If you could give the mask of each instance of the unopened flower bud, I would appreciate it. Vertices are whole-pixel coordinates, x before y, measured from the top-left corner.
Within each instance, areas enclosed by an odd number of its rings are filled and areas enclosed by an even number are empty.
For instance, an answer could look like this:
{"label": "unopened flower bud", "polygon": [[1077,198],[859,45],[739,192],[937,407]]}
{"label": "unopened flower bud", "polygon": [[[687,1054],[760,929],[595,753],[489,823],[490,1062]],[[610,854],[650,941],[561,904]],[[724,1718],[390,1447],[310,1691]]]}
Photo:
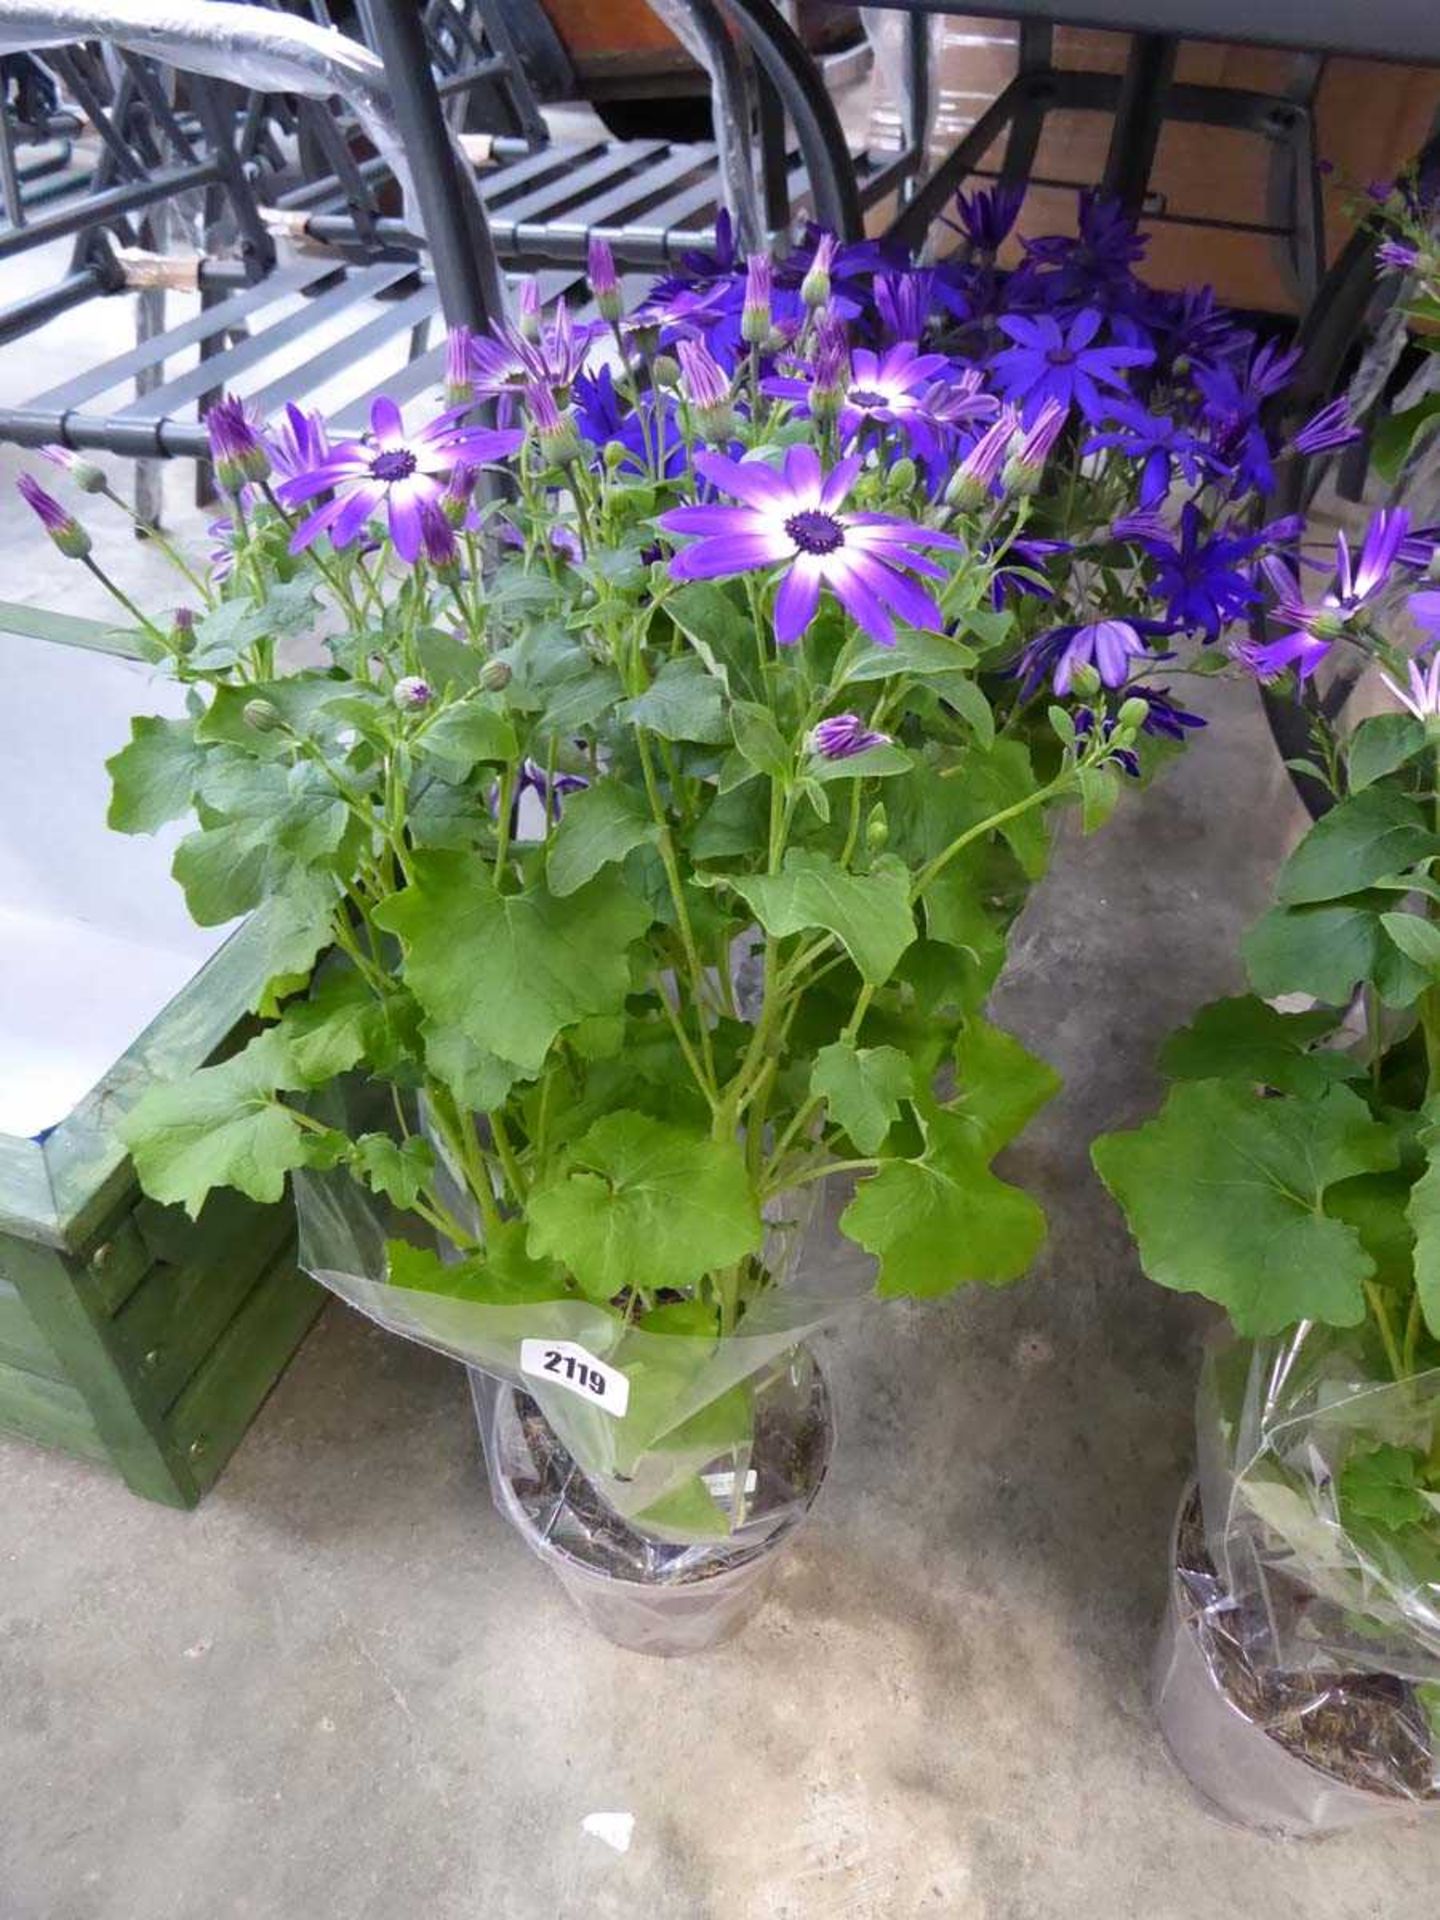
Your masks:
{"label": "unopened flower bud", "polygon": [[1090,662],[1082,662],[1074,667],[1071,677],[1071,690],[1083,700],[1094,700],[1100,694],[1102,683],[1098,672]]}
{"label": "unopened flower bud", "polygon": [[445,394],[447,407],[468,406],[474,399],[472,363],[473,333],[467,326],[453,326],[447,334],[445,358]]}
{"label": "unopened flower bud", "polygon": [[624,311],[624,302],[611,247],[602,239],[593,235],[588,242],[587,257],[587,271],[591,294],[602,318],[612,325],[618,322]]}
{"label": "unopened flower bud", "polygon": [[280,730],[284,725],[283,717],[272,701],[258,696],[247,702],[243,709],[243,719],[246,725],[256,732],[265,733]]}
{"label": "unopened flower bud", "polygon": [[99,493],[105,491],[108,484],[107,477],[101,469],[72,450],[57,444],[40,447],[41,454],[66,473],[76,487],[84,493]]}
{"label": "unopened flower bud", "polygon": [[561,415],[554,395],[548,387],[538,383],[530,383],[525,390],[527,408],[534,425],[541,453],[548,464],[557,467],[573,466],[581,458],[581,445],[574,423],[569,414]]}
{"label": "unopened flower bud", "polygon": [[741,320],[741,335],[747,346],[760,347],[767,342],[771,329],[772,265],[769,254],[756,252],[748,256]]}
{"label": "unopened flower bud", "polygon": [[1116,716],[1117,725],[1132,732],[1138,732],[1148,718],[1150,710],[1148,702],[1140,696],[1131,696],[1122,703]]}
{"label": "unopened flower bud", "polygon": [[58,550],[67,558],[83,559],[90,553],[91,543],[89,535],[76,519],[28,473],[21,473],[16,484],[21,496],[39,519],[45,531]]}
{"label": "unopened flower bud", "polygon": [[508,663],[497,659],[493,659],[486,662],[479,674],[479,684],[485,691],[496,692],[501,691],[508,686],[512,678],[512,670]]}
{"label": "unopened flower bud", "polygon": [[392,699],[395,706],[403,712],[421,712],[430,705],[433,697],[432,688],[426,680],[418,676],[406,676],[397,681],[392,690]]}
{"label": "unopened flower bud", "polygon": [[883,802],[876,802],[868,816],[865,829],[866,848],[872,853],[877,853],[883,850],[888,841],[889,835],[888,819]]}
{"label": "unopened flower bud", "polygon": [[618,441],[609,441],[604,446],[602,456],[606,469],[612,472],[618,470],[631,455],[630,449]]}
{"label": "unopened flower bud", "polygon": [[183,605],[174,609],[169,639],[172,649],[178,655],[184,655],[193,649],[195,638],[194,633],[195,617],[192,609]]}
{"label": "unopened flower bud", "polygon": [[918,471],[915,461],[907,456],[903,456],[891,466],[887,479],[887,491],[896,494],[908,494],[914,489],[918,475]]}
{"label": "unopened flower bud", "polygon": [[677,390],[680,380],[680,367],[678,362],[668,354],[663,354],[654,359],[652,365],[653,379],[656,386],[664,389]]}
{"label": "unopened flower bud", "polygon": [[836,244],[834,235],[827,232],[820,236],[813,259],[804,276],[801,286],[802,301],[812,311],[825,307],[829,301],[831,290],[831,274]]}
{"label": "unopened flower bud", "polygon": [[517,325],[521,337],[532,344],[540,341],[542,328],[542,308],[538,281],[532,276],[522,280],[518,292],[518,308]]}

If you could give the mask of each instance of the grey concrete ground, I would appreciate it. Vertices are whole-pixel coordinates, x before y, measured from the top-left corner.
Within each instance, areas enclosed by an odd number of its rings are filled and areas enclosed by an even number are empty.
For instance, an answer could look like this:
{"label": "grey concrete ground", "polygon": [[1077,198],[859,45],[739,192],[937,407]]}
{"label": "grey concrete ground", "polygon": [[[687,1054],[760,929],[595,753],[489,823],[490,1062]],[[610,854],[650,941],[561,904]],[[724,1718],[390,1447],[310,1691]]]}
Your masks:
{"label": "grey concrete ground", "polygon": [[[1295,822],[1247,694],[1218,691],[1215,726],[1187,760],[1097,840],[1071,847],[1025,918],[997,1012],[1065,1071],[1068,1087],[1014,1160],[1051,1209],[1052,1241],[1032,1278],[1008,1292],[881,1309],[827,1349],[843,1426],[831,1484],[764,1610],[737,1643],[689,1662],[657,1663],[594,1640],[487,1503],[461,1372],[332,1307],[267,1405],[217,1491],[193,1516],[143,1505],[95,1470],[15,1444],[0,1445],[0,1920],[736,1920],[1195,1920],[1421,1920],[1435,1911],[1440,1824],[1306,1844],[1272,1842],[1212,1823],[1170,1765],[1146,1710],[1145,1669],[1163,1591],[1166,1530],[1187,1465],[1198,1314],[1146,1284],[1085,1158],[1088,1138],[1150,1106],[1154,1044],[1191,1007],[1236,982],[1235,948]],[[625,1852],[585,1827],[595,1814],[634,1817]]]}

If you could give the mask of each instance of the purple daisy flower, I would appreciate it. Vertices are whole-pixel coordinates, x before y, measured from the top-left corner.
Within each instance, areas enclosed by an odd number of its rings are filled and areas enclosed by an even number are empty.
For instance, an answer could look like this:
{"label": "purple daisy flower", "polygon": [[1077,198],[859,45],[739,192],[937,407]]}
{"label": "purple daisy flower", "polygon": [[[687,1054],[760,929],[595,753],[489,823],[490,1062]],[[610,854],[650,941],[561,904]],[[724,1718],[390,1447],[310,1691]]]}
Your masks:
{"label": "purple daisy flower", "polygon": [[1150,709],[1142,725],[1142,731],[1159,737],[1182,743],[1189,731],[1205,728],[1209,724],[1204,718],[1179,706],[1171,697],[1167,687],[1154,687],[1141,684],[1133,684],[1126,689],[1128,696],[1142,698]]}
{"label": "purple daisy flower", "polygon": [[856,455],[841,460],[827,476],[813,447],[789,446],[780,472],[757,458],[740,463],[717,453],[701,453],[694,458],[697,472],[719,490],[742,502],[737,506],[703,504],[678,507],[660,515],[658,524],[669,533],[701,536],[672,559],[669,572],[678,580],[724,578],[781,565],[786,569],[775,598],[774,619],[777,642],[795,643],[816,614],[822,585],[828,587],[859,626],[881,646],[895,643],[894,616],[925,630],[940,630],[942,617],[934,600],[908,573],[943,579],[945,570],[918,549],[960,547],[955,537],[884,513],[844,513],[844,503],[859,474],[862,462]]}
{"label": "purple daisy flower", "polygon": [[303,410],[292,402],[287,403],[282,421],[266,429],[263,437],[274,471],[284,479],[290,479],[308,471],[330,456],[330,444],[326,422],[319,412]]}
{"label": "purple daisy flower", "polygon": [[1021,210],[1025,192],[1024,185],[998,185],[994,189],[977,191],[972,194],[958,192],[955,197],[956,220],[945,223],[962,234],[974,255],[993,259],[1013,228]]}
{"label": "purple daisy flower", "polygon": [[884,338],[914,346],[922,336],[935,299],[935,276],[930,270],[922,270],[876,275],[873,287],[874,302]]}
{"label": "purple daisy flower", "polygon": [[1400,686],[1389,674],[1382,672],[1380,676],[1386,687],[1403,706],[1420,721],[1425,722],[1440,717],[1440,653],[1436,653],[1424,669],[1414,659],[1408,662],[1408,691]]}
{"label": "purple daisy flower", "polygon": [[[941,354],[920,354],[912,340],[903,340],[880,354],[858,347],[851,356],[849,376],[841,392],[837,423],[843,444],[851,442],[868,426],[896,425],[926,450],[933,449],[937,419],[930,406],[932,385],[939,374],[950,368],[950,362]],[[801,412],[807,412],[815,381],[813,372],[805,377],[772,377],[762,382],[762,389],[769,397],[786,399]]]}
{"label": "purple daisy flower", "polygon": [[1022,680],[1022,698],[1028,698],[1048,672],[1054,692],[1063,696],[1070,691],[1076,669],[1083,665],[1093,665],[1105,687],[1122,688],[1128,678],[1131,658],[1148,655],[1145,643],[1135,626],[1128,621],[1107,619],[1086,624],[1063,626],[1040,636],[1028,645],[1018,664]]}
{"label": "purple daisy flower", "polygon": [[811,732],[809,744],[815,754],[828,761],[838,761],[856,756],[878,746],[891,744],[891,736],[868,727],[859,715],[845,713],[827,718],[818,723]]}
{"label": "purple daisy flower", "polygon": [[1207,640],[1216,640],[1223,626],[1238,617],[1261,598],[1251,575],[1242,569],[1265,543],[1266,534],[1228,535],[1221,532],[1202,538],[1204,522],[1194,503],[1187,503],[1181,512],[1178,538],[1156,539],[1143,532],[1136,537],[1155,562],[1153,592],[1167,603],[1171,621],[1177,626],[1202,632]]}
{"label": "purple daisy flower", "polygon": [[383,396],[372,404],[370,431],[362,438],[341,442],[316,466],[281,483],[277,494],[285,505],[300,505],[325,492],[333,497],[305,519],[291,538],[291,550],[299,552],[324,532],[337,549],[351,544],[383,509],[397,554],[413,565],[425,543],[425,506],[439,507],[451,471],[460,461],[473,466],[516,452],[525,435],[519,430],[464,428],[458,422],[464,409],[448,409],[422,428],[408,433],[396,403]]}
{"label": "purple daisy flower", "polygon": [[1411,244],[1393,239],[1386,239],[1376,249],[1375,256],[1376,264],[1382,268],[1407,273],[1418,266],[1420,258],[1419,250]]}
{"label": "purple daisy flower", "polygon": [[1288,451],[1307,456],[1333,451],[1362,438],[1362,431],[1353,421],[1347,396],[1341,396],[1321,409],[1297,431],[1290,442]]}
{"label": "purple daisy flower", "polygon": [[1142,510],[1156,508],[1169,492],[1173,471],[1178,471],[1190,486],[1198,484],[1209,456],[1198,440],[1171,417],[1150,412],[1133,400],[1117,399],[1108,406],[1109,427],[1085,442],[1084,453],[1113,449],[1139,465],[1138,503]]}
{"label": "purple daisy flower", "polygon": [[598,329],[593,326],[575,326],[564,297],[557,301],[553,319],[547,326],[537,315],[534,340],[505,322],[500,324],[487,336],[474,337],[471,347],[471,368],[475,396],[482,399],[500,399],[512,396],[528,385],[541,384],[557,389],[568,389],[581,369],[589,347]]}
{"label": "purple daisy flower", "polygon": [[999,327],[1015,344],[995,355],[990,368],[1009,398],[1021,403],[1027,425],[1034,420],[1048,401],[1067,409],[1077,403],[1087,419],[1098,424],[1108,405],[1100,387],[1124,388],[1128,369],[1148,365],[1155,357],[1149,348],[1136,345],[1093,345],[1103,323],[1103,315],[1095,308],[1084,308],[1065,325],[1050,314],[1001,316]]}

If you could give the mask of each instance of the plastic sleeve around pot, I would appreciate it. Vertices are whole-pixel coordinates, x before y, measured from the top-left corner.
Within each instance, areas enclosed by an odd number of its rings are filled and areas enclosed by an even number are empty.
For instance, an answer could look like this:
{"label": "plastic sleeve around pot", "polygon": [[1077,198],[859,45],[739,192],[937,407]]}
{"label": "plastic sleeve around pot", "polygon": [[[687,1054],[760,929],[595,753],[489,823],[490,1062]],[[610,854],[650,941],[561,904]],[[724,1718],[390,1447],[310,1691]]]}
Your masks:
{"label": "plastic sleeve around pot", "polygon": [[[854,1314],[874,1296],[870,1261],[832,1230],[829,1210],[787,1209],[782,1195],[767,1239],[766,1262],[776,1280],[745,1313],[742,1332],[723,1339],[641,1331],[607,1306],[570,1298],[519,1305],[492,1305],[388,1284],[386,1246],[397,1224],[345,1175],[304,1173],[295,1178],[301,1265],[318,1280],[378,1324],[514,1385],[523,1385],[578,1465],[620,1515],[638,1520],[726,1451],[729,1430],[743,1422],[744,1389],[825,1326]],[[626,1377],[629,1405],[619,1417],[543,1375],[522,1369],[523,1342],[571,1343]]]}

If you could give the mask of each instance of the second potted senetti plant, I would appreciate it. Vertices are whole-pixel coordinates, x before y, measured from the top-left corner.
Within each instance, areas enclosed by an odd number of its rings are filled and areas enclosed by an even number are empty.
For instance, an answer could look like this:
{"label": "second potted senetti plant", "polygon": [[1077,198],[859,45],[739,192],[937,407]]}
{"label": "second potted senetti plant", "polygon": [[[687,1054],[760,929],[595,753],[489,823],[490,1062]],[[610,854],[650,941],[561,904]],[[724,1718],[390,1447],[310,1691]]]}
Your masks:
{"label": "second potted senetti plant", "polygon": [[[1034,569],[1065,546],[1052,508],[1045,540],[1018,548],[1066,423],[1072,359],[1038,360],[1030,401],[990,392],[981,367],[919,350],[932,280],[899,273],[885,299],[912,337],[851,361],[834,247],[825,239],[782,294],[763,259],[739,269],[733,308],[707,282],[625,316],[603,251],[592,264],[599,334],[528,306],[496,339],[452,338],[446,412],[418,427],[381,400],[364,436],[337,442],[298,412],[270,432],[229,400],[209,418],[217,476],[231,503],[212,580],[191,579],[189,609],[142,628],[149,653],[192,690],[189,719],[143,721],[114,763],[114,825],[137,832],[194,812],[174,870],[201,922],[263,914],[275,972],[243,1051],[140,1102],[124,1127],[142,1183],[155,1198],[197,1209],[217,1185],[273,1201],[295,1182],[306,1265],[374,1318],[470,1363],[497,1501],[607,1634],[654,1652],[688,1651],[731,1632],[816,1494],[829,1453],[830,1401],[805,1336],[866,1294],[920,1295],[1020,1276],[1044,1234],[1040,1209],[990,1164],[1054,1088],[1052,1073],[982,1015],[1015,911],[1047,860],[1047,810],[1078,799],[1093,824],[1146,755],[1199,721],[1135,680],[1148,654],[1136,630],[1105,617],[1114,573],[1076,561],[1061,602]],[[855,1182],[838,1224],[855,1262],[799,1258],[808,1203],[837,1174]],[[1066,321],[1084,353],[1087,405],[1155,355],[1133,343],[1093,346],[1100,317]],[[1053,492],[1104,517],[1134,503],[1113,453],[1098,506],[1074,456]],[[36,485],[31,500],[60,549],[94,566],[82,528]],[[82,489],[104,482],[62,455]],[[1153,509],[1134,537],[1162,541]],[[1017,632],[1014,595],[1038,609]]]}
{"label": "second potted senetti plant", "polygon": [[[1434,539],[1394,508],[1375,515],[1355,556],[1340,537],[1332,586],[1302,594],[1293,575],[1274,574],[1285,633],[1246,652],[1266,677],[1297,661],[1306,679],[1336,648],[1357,649],[1379,669],[1392,706],[1341,736],[1318,715],[1311,774],[1334,799],[1279,872],[1276,904],[1250,933],[1244,950],[1254,994],[1209,1006],[1167,1044],[1161,1063],[1174,1084],[1157,1119],[1096,1143],[1095,1164],[1128,1216],[1145,1269],[1158,1283],[1219,1302],[1235,1335],[1208,1350],[1199,1397],[1199,1490],[1181,1507],[1170,1610],[1156,1667],[1158,1714],[1174,1752],[1206,1795],[1234,1819],[1309,1834],[1422,1808],[1440,1811],[1440,929],[1435,920],[1440,856],[1440,667],[1434,653],[1440,597],[1423,584]],[[1419,655],[1396,642],[1404,610],[1421,625]]]}

